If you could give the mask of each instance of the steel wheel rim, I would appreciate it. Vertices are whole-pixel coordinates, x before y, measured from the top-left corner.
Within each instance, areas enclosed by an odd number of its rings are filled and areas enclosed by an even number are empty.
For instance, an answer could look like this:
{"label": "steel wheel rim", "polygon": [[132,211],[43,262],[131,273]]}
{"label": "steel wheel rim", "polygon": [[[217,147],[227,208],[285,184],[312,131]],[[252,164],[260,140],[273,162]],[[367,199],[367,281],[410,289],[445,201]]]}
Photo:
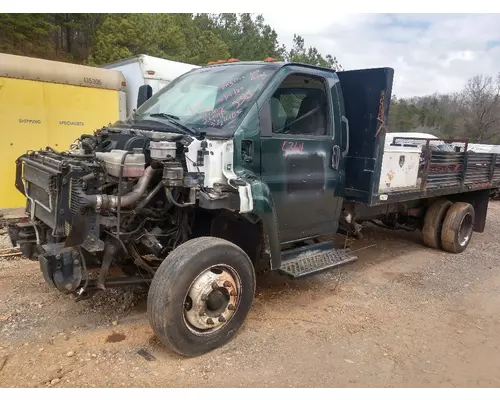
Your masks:
{"label": "steel wheel rim", "polygon": [[183,305],[183,315],[185,324],[191,332],[197,335],[207,335],[220,330],[229,322],[237,310],[240,303],[242,291],[241,278],[234,268],[225,264],[217,264],[207,268],[198,275],[187,290]]}
{"label": "steel wheel rim", "polygon": [[472,215],[469,213],[462,218],[459,228],[458,234],[458,238],[460,246],[464,246],[467,244],[470,239],[472,233],[473,225]]}

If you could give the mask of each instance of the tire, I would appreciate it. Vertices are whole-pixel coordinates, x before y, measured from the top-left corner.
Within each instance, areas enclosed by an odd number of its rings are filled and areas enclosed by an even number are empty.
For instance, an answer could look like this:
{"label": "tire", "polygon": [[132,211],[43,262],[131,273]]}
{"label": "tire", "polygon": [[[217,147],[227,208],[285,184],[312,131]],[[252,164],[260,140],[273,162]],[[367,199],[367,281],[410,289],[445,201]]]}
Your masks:
{"label": "tire", "polygon": [[438,199],[427,209],[424,219],[424,223],[422,231],[424,243],[429,247],[437,249],[441,249],[441,232],[444,219],[448,210],[453,203],[446,199]]}
{"label": "tire", "polygon": [[[204,354],[229,342],[246,319],[251,307],[255,291],[255,272],[251,261],[243,250],[229,241],[213,237],[201,237],[186,242],[171,252],[162,263],[156,272],[149,290],[147,304],[148,317],[153,330],[163,344],[181,355],[192,357]],[[212,290],[214,281],[208,281],[213,276],[229,276],[233,279],[228,287],[231,291],[224,292],[228,280],[208,294],[208,301],[206,290]],[[215,311],[209,308],[209,302],[213,293],[217,294],[220,308]],[[190,323],[190,321],[200,324],[207,323],[206,329],[200,328]],[[221,309],[225,310],[223,315],[227,318],[222,320],[216,315]],[[215,325],[213,329],[208,328],[209,319]],[[224,301],[229,301],[228,305],[224,306]],[[195,294],[192,299],[188,294]]]}
{"label": "tire", "polygon": [[446,251],[452,253],[461,253],[466,249],[472,237],[475,214],[474,208],[471,204],[463,202],[457,202],[450,207],[446,214],[442,229],[441,236],[442,248]]}

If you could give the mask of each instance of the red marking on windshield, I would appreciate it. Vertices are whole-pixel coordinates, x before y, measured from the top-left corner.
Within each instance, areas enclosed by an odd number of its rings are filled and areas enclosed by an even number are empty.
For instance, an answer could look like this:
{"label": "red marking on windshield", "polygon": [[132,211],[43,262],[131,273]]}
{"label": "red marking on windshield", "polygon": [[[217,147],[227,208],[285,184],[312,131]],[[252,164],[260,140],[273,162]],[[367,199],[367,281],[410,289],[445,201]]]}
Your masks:
{"label": "red marking on windshield", "polygon": [[221,90],[225,90],[233,86],[238,82],[244,79],[245,77],[245,75],[242,75],[242,76],[235,78],[221,86]]}
{"label": "red marking on windshield", "polygon": [[225,114],[225,110],[224,107],[219,107],[207,113],[204,114],[206,115],[201,116],[201,117],[206,125],[208,123],[211,121],[221,117]]}
{"label": "red marking on windshield", "polygon": [[239,116],[242,112],[242,110],[237,110],[232,112],[229,114],[225,115],[224,116],[225,112],[221,114],[212,115],[208,117],[203,119],[203,123],[206,125],[213,127],[220,127],[224,126],[225,123],[230,121],[234,119]]}
{"label": "red marking on windshield", "polygon": [[233,88],[233,90],[224,94],[218,99],[218,103],[220,103],[226,101],[234,96],[236,96],[238,95],[245,90],[244,87],[239,87],[241,88]]}
{"label": "red marking on windshield", "polygon": [[258,70],[257,70],[250,72],[250,79],[252,80],[256,80],[265,78],[268,75],[266,74],[261,72],[259,68]]}
{"label": "red marking on windshield", "polygon": [[253,93],[251,90],[247,90],[244,94],[239,97],[239,98],[232,102],[233,105],[236,105],[236,108],[239,108],[244,102],[252,97]]}
{"label": "red marking on windshield", "polygon": [[242,110],[237,110],[235,111],[234,111],[230,114],[225,117],[224,116],[224,121],[226,122],[236,118],[236,117],[242,113]]}

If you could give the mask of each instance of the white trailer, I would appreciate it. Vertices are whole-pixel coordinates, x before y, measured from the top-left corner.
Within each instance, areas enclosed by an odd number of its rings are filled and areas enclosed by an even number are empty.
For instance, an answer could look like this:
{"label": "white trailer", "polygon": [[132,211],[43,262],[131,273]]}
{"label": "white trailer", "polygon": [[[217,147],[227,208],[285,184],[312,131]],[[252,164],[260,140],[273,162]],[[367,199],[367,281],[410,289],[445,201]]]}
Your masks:
{"label": "white trailer", "polygon": [[138,98],[139,88],[144,85],[149,85],[154,93],[162,88],[179,76],[195,68],[199,68],[199,66],[140,54],[136,56],[131,57],[107,64],[101,66],[101,68],[120,71],[124,76],[126,81],[127,103],[127,116],[131,114],[136,107]]}

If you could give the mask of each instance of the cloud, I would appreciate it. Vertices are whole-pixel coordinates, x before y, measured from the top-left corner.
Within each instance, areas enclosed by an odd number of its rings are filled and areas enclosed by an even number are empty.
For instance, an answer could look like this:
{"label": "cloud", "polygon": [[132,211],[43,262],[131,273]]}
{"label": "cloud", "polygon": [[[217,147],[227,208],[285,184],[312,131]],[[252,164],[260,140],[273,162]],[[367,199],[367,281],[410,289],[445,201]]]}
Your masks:
{"label": "cloud", "polygon": [[469,78],[478,74],[494,76],[500,72],[500,14],[337,14],[332,17],[325,12],[325,16],[297,14],[276,15],[278,14],[263,14],[266,21],[278,32],[280,42],[291,48],[294,32],[304,36],[306,46],[316,46],[321,53],[335,55],[345,69],[369,68],[384,66],[395,68],[393,93],[399,97],[418,96],[430,94],[437,92],[446,93],[461,90]]}

